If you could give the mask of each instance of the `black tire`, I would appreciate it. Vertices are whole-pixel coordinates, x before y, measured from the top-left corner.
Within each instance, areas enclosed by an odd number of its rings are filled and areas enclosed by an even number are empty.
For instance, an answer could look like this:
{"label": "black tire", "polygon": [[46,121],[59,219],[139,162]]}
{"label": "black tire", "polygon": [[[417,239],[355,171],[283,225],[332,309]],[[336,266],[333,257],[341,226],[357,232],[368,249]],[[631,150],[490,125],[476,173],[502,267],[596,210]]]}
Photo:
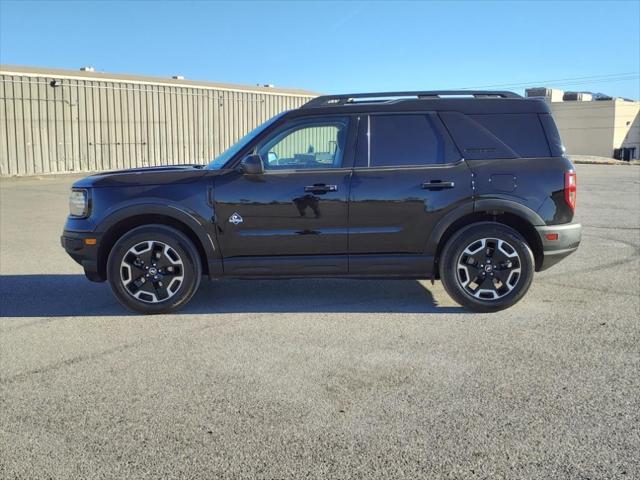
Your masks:
{"label": "black tire", "polygon": [[143,314],[155,314],[172,312],[185,305],[196,292],[200,283],[202,272],[199,254],[191,241],[181,232],[168,226],[157,224],[150,224],[133,229],[122,236],[115,244],[110,252],[107,264],[107,278],[114,294],[120,303],[130,309]]}
{"label": "black tire", "polygon": [[532,281],[535,268],[534,256],[527,242],[517,231],[506,225],[494,222],[479,222],[464,227],[455,233],[447,242],[440,257],[439,268],[441,280],[446,291],[457,303],[470,310],[478,312],[493,312],[505,309],[517,303],[527,292]]}

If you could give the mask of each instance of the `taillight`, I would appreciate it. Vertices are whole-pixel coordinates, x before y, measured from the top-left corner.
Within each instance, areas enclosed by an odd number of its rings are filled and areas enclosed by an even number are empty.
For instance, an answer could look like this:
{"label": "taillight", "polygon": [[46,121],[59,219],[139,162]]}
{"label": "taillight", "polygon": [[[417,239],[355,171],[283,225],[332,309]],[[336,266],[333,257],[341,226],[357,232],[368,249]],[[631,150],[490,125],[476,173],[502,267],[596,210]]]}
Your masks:
{"label": "taillight", "polygon": [[575,212],[577,191],[576,174],[574,171],[567,171],[564,175],[564,186],[565,200],[566,202],[573,212]]}

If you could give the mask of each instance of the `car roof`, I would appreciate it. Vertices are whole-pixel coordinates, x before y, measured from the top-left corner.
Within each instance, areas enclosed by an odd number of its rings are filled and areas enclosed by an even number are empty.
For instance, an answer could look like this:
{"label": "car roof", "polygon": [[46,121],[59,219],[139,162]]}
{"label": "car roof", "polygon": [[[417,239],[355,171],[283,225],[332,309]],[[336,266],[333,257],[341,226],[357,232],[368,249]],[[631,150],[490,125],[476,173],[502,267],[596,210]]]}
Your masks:
{"label": "car roof", "polygon": [[385,92],[333,95],[327,95],[315,98],[291,113],[296,112],[295,116],[310,115],[342,114],[361,113],[390,113],[420,111],[453,111],[469,114],[537,113],[550,113],[549,107],[543,99],[524,98],[512,92],[498,91],[471,91],[449,90],[441,91]]}

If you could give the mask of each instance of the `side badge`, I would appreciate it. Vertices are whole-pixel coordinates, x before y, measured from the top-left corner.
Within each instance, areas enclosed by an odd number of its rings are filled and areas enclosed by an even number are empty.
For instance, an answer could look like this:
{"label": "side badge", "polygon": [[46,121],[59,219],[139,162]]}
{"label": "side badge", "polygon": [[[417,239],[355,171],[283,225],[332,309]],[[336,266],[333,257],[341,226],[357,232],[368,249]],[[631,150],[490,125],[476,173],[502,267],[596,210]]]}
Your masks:
{"label": "side badge", "polygon": [[229,218],[229,222],[235,225],[237,225],[241,223],[243,223],[243,218],[236,212],[234,212]]}

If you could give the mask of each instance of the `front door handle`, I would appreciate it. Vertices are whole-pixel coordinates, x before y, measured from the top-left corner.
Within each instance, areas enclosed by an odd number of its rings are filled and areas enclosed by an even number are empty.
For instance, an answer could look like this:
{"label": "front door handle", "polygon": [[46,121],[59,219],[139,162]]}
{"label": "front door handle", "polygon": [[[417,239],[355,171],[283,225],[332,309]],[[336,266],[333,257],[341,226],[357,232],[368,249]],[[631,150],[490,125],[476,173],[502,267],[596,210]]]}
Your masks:
{"label": "front door handle", "polygon": [[426,182],[422,183],[421,188],[429,190],[438,190],[454,188],[455,184],[454,182],[450,181],[433,180],[433,181]]}
{"label": "front door handle", "polygon": [[337,185],[315,184],[313,185],[307,186],[304,188],[305,192],[318,193],[318,194],[337,191],[338,188]]}

